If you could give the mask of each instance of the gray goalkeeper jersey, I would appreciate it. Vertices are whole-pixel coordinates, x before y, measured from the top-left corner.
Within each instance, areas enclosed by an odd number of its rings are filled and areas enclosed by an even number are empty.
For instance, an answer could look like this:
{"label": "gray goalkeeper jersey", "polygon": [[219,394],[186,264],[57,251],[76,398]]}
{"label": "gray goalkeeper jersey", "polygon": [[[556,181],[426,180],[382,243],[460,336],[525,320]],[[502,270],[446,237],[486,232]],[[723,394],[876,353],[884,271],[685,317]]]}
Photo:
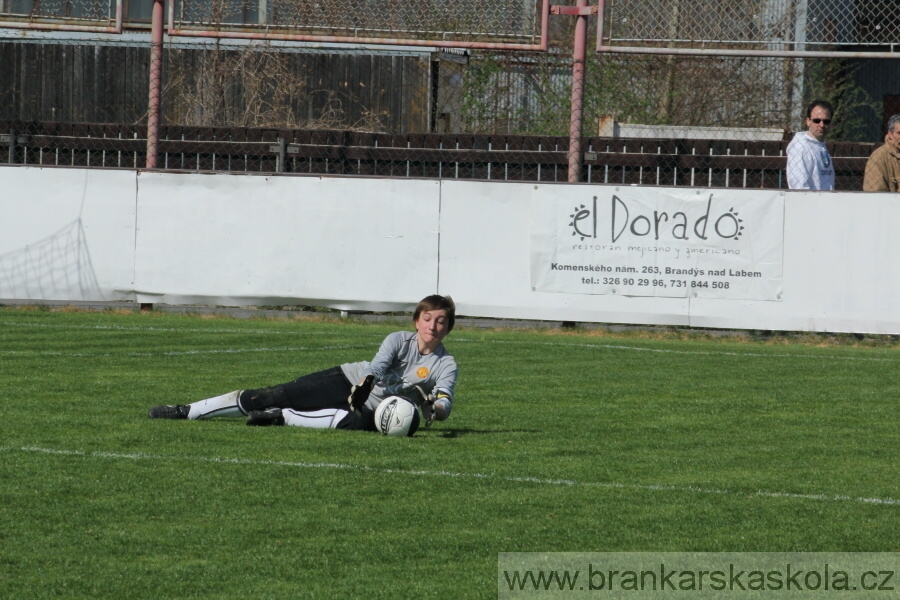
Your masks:
{"label": "gray goalkeeper jersey", "polygon": [[431,354],[421,354],[418,349],[416,332],[396,332],[387,336],[371,362],[365,361],[340,365],[349,381],[355,385],[366,375],[371,374],[375,376],[375,384],[366,405],[374,410],[384,398],[394,395],[404,396],[421,406],[422,398],[414,386],[418,385],[428,394],[439,390],[447,393],[452,401],[458,370],[455,360],[447,351],[442,344]]}

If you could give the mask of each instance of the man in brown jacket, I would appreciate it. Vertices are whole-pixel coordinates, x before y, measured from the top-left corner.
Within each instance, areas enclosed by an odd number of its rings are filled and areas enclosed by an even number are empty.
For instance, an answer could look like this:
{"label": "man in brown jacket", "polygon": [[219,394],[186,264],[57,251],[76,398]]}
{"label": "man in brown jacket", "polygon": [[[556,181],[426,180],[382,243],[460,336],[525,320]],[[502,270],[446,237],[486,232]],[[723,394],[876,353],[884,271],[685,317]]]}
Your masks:
{"label": "man in brown jacket", "polygon": [[884,145],[876,149],[869,158],[866,165],[863,186],[863,190],[874,192],[883,191],[896,192],[900,191],[900,115],[893,115],[888,122],[887,133]]}

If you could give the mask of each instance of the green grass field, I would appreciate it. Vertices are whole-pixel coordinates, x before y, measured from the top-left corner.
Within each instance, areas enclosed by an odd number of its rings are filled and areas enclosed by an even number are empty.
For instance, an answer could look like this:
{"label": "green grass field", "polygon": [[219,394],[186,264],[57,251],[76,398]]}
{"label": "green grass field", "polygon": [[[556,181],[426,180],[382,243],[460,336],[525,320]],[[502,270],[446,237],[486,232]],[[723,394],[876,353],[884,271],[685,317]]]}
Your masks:
{"label": "green grass field", "polygon": [[452,417],[408,439],[386,438],[369,433],[246,427],[241,420],[150,421],[146,409],[158,403],[185,403],[237,389],[280,383],[311,371],[370,357],[395,325],[328,320],[247,320],[177,315],[0,308],[0,598],[497,598],[498,552],[725,551],[900,551],[900,415],[900,344],[887,340],[810,336],[761,340],[737,335],[716,337],[689,332],[629,332],[457,329],[445,340],[461,371]]}

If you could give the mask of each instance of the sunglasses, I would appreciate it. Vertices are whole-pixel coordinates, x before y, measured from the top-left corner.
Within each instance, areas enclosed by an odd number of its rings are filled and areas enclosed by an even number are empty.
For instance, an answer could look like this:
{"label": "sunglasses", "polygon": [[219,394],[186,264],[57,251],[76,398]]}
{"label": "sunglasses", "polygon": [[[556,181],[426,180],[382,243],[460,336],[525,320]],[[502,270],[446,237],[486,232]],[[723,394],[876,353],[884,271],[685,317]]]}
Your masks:
{"label": "sunglasses", "polygon": [[831,119],[812,118],[811,121],[816,124],[820,124],[821,123],[825,125],[830,125],[832,121]]}

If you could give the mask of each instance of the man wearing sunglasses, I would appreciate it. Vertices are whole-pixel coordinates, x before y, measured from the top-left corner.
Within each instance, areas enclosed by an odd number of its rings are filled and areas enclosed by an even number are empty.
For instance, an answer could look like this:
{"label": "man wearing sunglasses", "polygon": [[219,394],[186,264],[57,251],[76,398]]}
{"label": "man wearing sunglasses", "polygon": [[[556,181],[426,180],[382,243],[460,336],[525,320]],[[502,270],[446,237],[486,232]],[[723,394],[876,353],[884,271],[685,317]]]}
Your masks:
{"label": "man wearing sunglasses", "polygon": [[900,115],[894,115],[889,119],[887,134],[885,138],[885,144],[875,150],[868,160],[866,165],[863,186],[863,190],[875,192],[883,191],[888,192],[900,192]]}
{"label": "man wearing sunglasses", "polygon": [[833,113],[833,108],[826,100],[815,100],[807,106],[806,117],[807,132],[797,132],[787,148],[787,180],[789,189],[822,190],[834,190],[835,174],[832,159],[825,145],[825,136],[830,127]]}

